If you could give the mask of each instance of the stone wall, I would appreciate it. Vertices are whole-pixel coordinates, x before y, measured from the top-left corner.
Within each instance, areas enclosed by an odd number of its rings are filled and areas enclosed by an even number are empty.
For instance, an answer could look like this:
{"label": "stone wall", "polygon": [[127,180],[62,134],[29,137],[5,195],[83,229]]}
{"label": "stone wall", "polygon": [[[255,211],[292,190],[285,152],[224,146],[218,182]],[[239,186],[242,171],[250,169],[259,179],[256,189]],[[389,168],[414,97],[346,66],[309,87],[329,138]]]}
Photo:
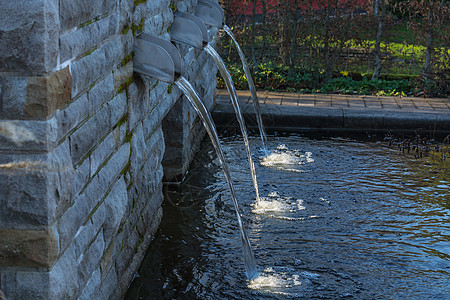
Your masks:
{"label": "stone wall", "polygon": [[[175,5],[181,11],[192,13],[197,1],[141,0],[17,0],[2,2],[0,22],[0,289],[8,299],[92,299],[119,298],[124,294],[161,219],[162,179],[164,175],[168,180],[182,177],[203,134],[201,123],[177,87],[133,73],[132,49],[135,36],[142,31],[168,39]],[[187,77],[193,83],[210,108],[213,104],[216,68],[206,53],[184,46],[180,46]]]}

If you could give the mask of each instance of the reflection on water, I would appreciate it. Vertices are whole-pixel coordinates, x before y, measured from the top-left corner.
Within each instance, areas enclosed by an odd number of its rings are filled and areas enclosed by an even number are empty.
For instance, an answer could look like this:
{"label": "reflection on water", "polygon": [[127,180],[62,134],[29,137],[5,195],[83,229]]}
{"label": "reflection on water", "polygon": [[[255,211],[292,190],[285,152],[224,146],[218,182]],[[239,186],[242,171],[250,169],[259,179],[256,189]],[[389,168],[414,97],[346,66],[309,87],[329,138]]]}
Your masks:
{"label": "reflection on water", "polygon": [[[374,143],[366,143],[342,139],[316,140],[298,136],[269,137],[269,147],[277,153],[289,156],[287,161],[279,160],[273,165],[265,165],[269,158],[260,158],[257,168],[262,200],[256,205],[244,149],[239,139],[225,138],[224,147],[249,234],[260,270],[260,277],[252,281],[245,280],[237,225],[234,221],[233,209],[225,181],[212,147],[205,143],[193,164],[186,181],[182,186],[165,187],[164,215],[160,229],[127,295],[126,299],[246,299],[335,298],[349,297],[360,298],[377,298],[448,299],[450,287],[450,174],[443,164],[430,158],[419,160],[410,159],[398,152]],[[257,154],[258,139],[251,137],[252,152]]]}

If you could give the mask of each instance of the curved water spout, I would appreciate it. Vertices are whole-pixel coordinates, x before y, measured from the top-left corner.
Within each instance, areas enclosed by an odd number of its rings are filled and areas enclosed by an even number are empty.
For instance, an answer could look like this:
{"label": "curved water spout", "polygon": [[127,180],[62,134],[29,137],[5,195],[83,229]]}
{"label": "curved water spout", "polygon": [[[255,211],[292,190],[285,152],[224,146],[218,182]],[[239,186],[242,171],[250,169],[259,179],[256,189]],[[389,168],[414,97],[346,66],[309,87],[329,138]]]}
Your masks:
{"label": "curved water spout", "polygon": [[264,151],[267,152],[266,143],[267,145],[267,137],[264,128],[263,122],[262,120],[260,107],[254,82],[249,68],[244,54],[231,29],[226,25],[224,25],[223,28],[226,33],[231,37],[235,44],[239,54],[241,61],[243,65],[244,72],[248,83],[252,98],[256,116]]}
{"label": "curved water spout", "polygon": [[257,267],[252,249],[240,215],[239,208],[234,187],[232,183],[227,163],[226,162],[212,118],[209,112],[192,86],[182,75],[175,83],[183,92],[198,113],[211,140],[216,151],[230,189],[233,202],[239,226],[243,251],[245,268],[248,279],[254,279],[258,274]]}
{"label": "curved water spout", "polygon": [[225,64],[219,55],[211,45],[206,45],[205,49],[214,59],[225,82],[236,114],[244,140],[248,158],[254,187],[256,192],[256,201],[259,202],[260,200],[255,168],[250,149],[247,132],[245,124],[239,105],[238,100],[237,93],[229,72]]}

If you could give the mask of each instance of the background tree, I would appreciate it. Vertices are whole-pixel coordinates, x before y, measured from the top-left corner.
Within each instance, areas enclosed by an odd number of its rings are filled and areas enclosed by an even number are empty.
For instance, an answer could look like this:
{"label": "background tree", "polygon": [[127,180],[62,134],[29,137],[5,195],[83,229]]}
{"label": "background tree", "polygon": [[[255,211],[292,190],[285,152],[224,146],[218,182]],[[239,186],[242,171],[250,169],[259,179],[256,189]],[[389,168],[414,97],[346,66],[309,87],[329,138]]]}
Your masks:
{"label": "background tree", "polygon": [[375,0],[374,9],[374,15],[376,16],[378,23],[378,28],[376,37],[374,53],[375,59],[375,66],[372,78],[374,80],[378,80],[381,72],[382,67],[380,55],[380,49],[385,22],[386,16],[386,5],[385,0]]}
{"label": "background tree", "polygon": [[449,48],[450,50],[449,37],[450,32],[449,28],[450,14],[448,2],[444,0],[437,1],[433,0],[411,0],[407,3],[399,2],[395,5],[395,9],[408,18],[408,28],[414,32],[419,42],[425,44],[426,50],[422,70],[422,75],[427,85],[434,80],[434,84],[433,88],[438,88],[448,92],[449,90],[449,75],[450,69]]}

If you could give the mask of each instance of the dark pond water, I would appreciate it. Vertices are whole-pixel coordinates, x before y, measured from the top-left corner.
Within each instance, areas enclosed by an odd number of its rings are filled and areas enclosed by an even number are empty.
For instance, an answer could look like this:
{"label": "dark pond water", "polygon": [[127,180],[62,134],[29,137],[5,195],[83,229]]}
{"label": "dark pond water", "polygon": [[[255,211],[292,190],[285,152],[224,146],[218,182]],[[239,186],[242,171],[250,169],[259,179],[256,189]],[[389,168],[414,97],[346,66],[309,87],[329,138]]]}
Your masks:
{"label": "dark pond water", "polygon": [[238,228],[228,189],[214,151],[209,141],[205,141],[182,186],[165,186],[164,215],[160,229],[149,249],[136,278],[129,289],[126,299],[287,299],[298,298],[423,299],[450,299],[450,174],[425,159],[417,160],[377,143],[355,141],[343,138],[313,139],[296,135],[269,138],[270,149],[276,149],[269,157],[258,158],[259,141],[256,137],[250,140],[255,159],[260,193],[264,198],[257,204],[244,148],[240,137],[222,139],[246,225],[260,271],[260,277],[250,282],[245,277]]}

